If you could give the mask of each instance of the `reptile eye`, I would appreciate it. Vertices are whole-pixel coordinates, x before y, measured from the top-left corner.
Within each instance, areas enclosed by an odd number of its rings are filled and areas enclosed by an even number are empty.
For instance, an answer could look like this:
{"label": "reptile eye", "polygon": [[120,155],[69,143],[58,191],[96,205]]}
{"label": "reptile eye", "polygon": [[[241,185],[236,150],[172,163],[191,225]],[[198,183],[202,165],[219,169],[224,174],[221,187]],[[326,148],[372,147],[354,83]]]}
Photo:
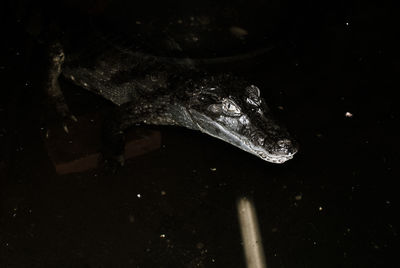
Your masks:
{"label": "reptile eye", "polygon": [[239,107],[231,100],[225,99],[223,99],[222,106],[224,111],[230,115],[236,116],[241,115],[241,111]]}

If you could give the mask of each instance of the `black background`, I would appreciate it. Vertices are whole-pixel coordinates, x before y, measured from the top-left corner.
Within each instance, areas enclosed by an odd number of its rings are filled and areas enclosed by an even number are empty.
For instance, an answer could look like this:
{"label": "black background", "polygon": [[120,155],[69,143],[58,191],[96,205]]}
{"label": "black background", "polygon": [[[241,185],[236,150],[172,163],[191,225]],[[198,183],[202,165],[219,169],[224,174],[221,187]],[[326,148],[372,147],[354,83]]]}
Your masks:
{"label": "black background", "polygon": [[[398,109],[395,95],[400,67],[397,52],[394,9],[384,2],[344,1],[271,2],[271,7],[260,1],[222,1],[214,2],[198,1],[191,3],[146,1],[146,5],[137,5],[132,14],[141,18],[159,18],[192,13],[196,5],[205,10],[226,5],[248,24],[249,32],[265,32],[276,47],[270,54],[240,67],[237,72],[259,85],[266,100],[278,118],[284,122],[300,143],[300,150],[294,159],[282,165],[269,164],[213,138],[184,129],[168,127],[153,127],[161,131],[164,143],[161,149],[129,161],[116,175],[105,175],[98,171],[62,176],[57,176],[45,150],[40,135],[43,124],[43,95],[40,82],[44,72],[43,50],[32,35],[41,35],[27,26],[34,13],[45,14],[43,23],[56,22],[77,24],[87,16],[98,16],[107,10],[107,1],[74,1],[67,5],[17,1],[5,3],[2,10],[0,120],[0,267],[244,267],[235,203],[237,197],[245,194],[253,196],[258,213],[268,267],[397,267],[398,224],[396,220],[398,209],[397,187],[399,150]],[[105,105],[102,100],[64,83],[71,108],[76,114],[95,110]],[[345,117],[346,112],[352,113],[353,117]]]}

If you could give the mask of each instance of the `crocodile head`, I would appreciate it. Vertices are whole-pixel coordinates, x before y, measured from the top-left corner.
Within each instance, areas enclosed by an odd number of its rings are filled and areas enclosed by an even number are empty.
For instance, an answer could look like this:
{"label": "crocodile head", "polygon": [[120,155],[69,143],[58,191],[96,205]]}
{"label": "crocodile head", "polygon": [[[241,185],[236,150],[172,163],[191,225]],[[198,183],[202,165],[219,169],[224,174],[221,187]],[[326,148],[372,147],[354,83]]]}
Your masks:
{"label": "crocodile head", "polygon": [[259,88],[253,85],[238,82],[226,83],[222,82],[216,84],[207,82],[200,86],[197,85],[197,90],[191,92],[190,105],[185,109],[192,124],[192,127],[212,136],[225,141],[241,149],[257,156],[266,161],[274,163],[282,163],[292,158],[297,151],[297,147],[294,141],[290,137],[287,131],[274,120],[269,109],[260,94]]}

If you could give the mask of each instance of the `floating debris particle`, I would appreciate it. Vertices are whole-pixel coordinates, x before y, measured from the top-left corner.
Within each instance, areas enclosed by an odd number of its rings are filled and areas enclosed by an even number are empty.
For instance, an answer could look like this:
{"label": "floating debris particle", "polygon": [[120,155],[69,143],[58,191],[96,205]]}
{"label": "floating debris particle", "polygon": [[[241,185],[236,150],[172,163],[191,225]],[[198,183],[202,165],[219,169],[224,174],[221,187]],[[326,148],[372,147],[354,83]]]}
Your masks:
{"label": "floating debris particle", "polygon": [[140,193],[138,193],[137,196],[137,198],[141,198],[142,197]]}
{"label": "floating debris particle", "polygon": [[214,172],[215,171],[218,169],[214,167],[209,169]]}
{"label": "floating debris particle", "polygon": [[63,127],[64,131],[68,134],[69,133],[69,129],[68,129],[67,125],[64,125]]}
{"label": "floating debris particle", "polygon": [[133,215],[129,215],[129,221],[130,223],[134,223],[135,221],[135,219]]}
{"label": "floating debris particle", "polygon": [[378,244],[377,244],[373,241],[369,242],[371,243],[371,245],[375,250],[379,250],[380,248]]}
{"label": "floating debris particle", "polygon": [[141,21],[136,21],[137,26],[138,25],[141,25],[142,24]]}
{"label": "floating debris particle", "polygon": [[165,238],[167,236],[165,234],[161,234],[160,237],[161,238]]}
{"label": "floating debris particle", "polygon": [[321,206],[317,209],[320,211],[324,210],[323,209],[323,207]]}
{"label": "floating debris particle", "polygon": [[205,16],[201,16],[197,18],[200,23],[200,24],[205,25],[211,24],[210,23],[211,21],[209,17]]}
{"label": "floating debris particle", "polygon": [[198,249],[202,249],[204,246],[205,245],[201,242],[198,242],[196,245],[196,246]]}
{"label": "floating debris particle", "polygon": [[345,117],[349,118],[353,117],[353,114],[349,112],[346,112],[345,115]]}
{"label": "floating debris particle", "polygon": [[161,193],[162,196],[165,196],[166,194],[166,192],[162,190]]}
{"label": "floating debris particle", "polygon": [[295,196],[295,200],[298,201],[302,200],[302,194],[299,194]]}
{"label": "floating debris particle", "polygon": [[248,36],[248,32],[244,29],[240,27],[236,26],[231,26],[229,30],[230,30],[231,34],[235,36],[237,38],[241,38],[241,39],[245,37],[247,34]]}

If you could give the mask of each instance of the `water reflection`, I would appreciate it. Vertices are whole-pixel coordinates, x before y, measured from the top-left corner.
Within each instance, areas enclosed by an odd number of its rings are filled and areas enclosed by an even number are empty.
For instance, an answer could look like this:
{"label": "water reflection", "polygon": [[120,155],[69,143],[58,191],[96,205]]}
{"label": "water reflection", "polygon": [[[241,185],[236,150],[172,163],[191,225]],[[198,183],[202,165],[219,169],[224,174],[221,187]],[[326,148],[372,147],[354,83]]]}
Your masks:
{"label": "water reflection", "polygon": [[257,216],[253,201],[247,197],[240,197],[237,202],[237,208],[240,227],[242,238],[243,247],[246,261],[246,266],[249,268],[266,268],[266,264],[264,252],[259,227]]}

